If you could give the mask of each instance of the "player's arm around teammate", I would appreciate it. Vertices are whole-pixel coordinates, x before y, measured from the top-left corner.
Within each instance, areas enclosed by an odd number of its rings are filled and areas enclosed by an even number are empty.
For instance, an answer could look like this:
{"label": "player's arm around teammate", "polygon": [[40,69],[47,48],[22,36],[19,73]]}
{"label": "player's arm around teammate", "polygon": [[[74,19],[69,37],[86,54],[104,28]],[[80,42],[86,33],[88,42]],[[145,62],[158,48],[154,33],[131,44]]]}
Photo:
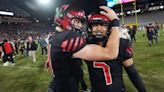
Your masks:
{"label": "player's arm around teammate", "polygon": [[111,9],[105,6],[100,6],[100,9],[105,10],[103,11],[99,12],[103,15],[107,16],[112,22],[111,34],[108,40],[106,47],[104,48],[100,46],[91,44],[90,45],[86,45],[84,48],[77,52],[73,54],[73,57],[78,58],[79,58],[90,61],[98,61],[109,60],[117,58],[119,50],[119,19],[115,12]]}

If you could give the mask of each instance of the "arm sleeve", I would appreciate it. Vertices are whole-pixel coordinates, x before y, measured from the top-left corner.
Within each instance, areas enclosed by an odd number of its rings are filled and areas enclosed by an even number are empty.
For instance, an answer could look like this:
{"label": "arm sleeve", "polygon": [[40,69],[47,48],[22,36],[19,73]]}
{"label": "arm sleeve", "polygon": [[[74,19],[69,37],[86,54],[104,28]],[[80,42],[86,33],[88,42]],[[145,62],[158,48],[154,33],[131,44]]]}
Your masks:
{"label": "arm sleeve", "polygon": [[135,87],[137,88],[138,92],[147,92],[143,82],[136,69],[134,65],[132,65],[128,67],[124,67],[130,79]]}
{"label": "arm sleeve", "polygon": [[133,50],[131,42],[129,39],[120,39],[120,43],[119,52],[119,57],[120,61],[125,61],[125,60],[133,57]]}

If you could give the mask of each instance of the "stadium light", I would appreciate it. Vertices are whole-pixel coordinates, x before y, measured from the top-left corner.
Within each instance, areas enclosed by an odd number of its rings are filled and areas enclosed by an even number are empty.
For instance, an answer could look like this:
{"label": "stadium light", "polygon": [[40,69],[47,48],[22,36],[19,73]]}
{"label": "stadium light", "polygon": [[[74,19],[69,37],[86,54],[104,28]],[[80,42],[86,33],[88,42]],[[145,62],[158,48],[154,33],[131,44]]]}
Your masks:
{"label": "stadium light", "polygon": [[49,2],[52,0],[38,0],[39,3],[43,5],[47,5],[51,3]]}
{"label": "stadium light", "polygon": [[131,12],[129,11],[127,11],[127,14],[131,14]]}
{"label": "stadium light", "polygon": [[12,12],[0,11],[0,15],[3,15],[14,16],[14,13]]}
{"label": "stadium light", "polygon": [[107,6],[109,7],[113,7],[115,4],[116,3],[112,0],[107,0]]}
{"label": "stadium light", "polygon": [[160,9],[163,9],[164,7],[164,6],[160,6]]}
{"label": "stadium light", "polygon": [[40,20],[36,20],[36,23],[40,22],[38,21]]}

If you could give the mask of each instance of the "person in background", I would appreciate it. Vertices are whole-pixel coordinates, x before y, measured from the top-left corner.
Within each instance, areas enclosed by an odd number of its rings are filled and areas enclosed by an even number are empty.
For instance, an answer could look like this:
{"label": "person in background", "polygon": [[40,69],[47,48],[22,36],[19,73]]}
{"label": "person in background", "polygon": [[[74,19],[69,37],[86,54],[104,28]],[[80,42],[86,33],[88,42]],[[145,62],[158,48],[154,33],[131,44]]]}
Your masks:
{"label": "person in background", "polygon": [[39,40],[41,41],[39,42],[42,49],[42,55],[44,55],[44,51],[47,56],[47,43],[45,37],[43,37]]}
{"label": "person in background", "polygon": [[155,29],[152,23],[148,23],[150,24],[146,26],[146,32],[148,40],[149,41],[148,44],[150,47],[153,45],[153,41],[154,29]]}
{"label": "person in background", "polygon": [[16,55],[20,54],[19,53],[19,49],[20,39],[16,39],[18,40],[14,40],[15,48]]}
{"label": "person in background", "polygon": [[28,56],[28,50],[27,45],[29,41],[28,40],[27,38],[25,41],[25,55]]}
{"label": "person in background", "polygon": [[153,39],[155,40],[156,44],[158,44],[158,40],[159,34],[160,30],[159,32],[160,28],[158,24],[159,23],[155,23],[154,28],[155,26],[154,30]]}
{"label": "person in background", "polygon": [[8,65],[14,66],[15,65],[13,57],[14,50],[12,44],[6,39],[4,39],[2,46],[2,50],[4,54],[3,57],[3,66],[10,66]]}
{"label": "person in background", "polygon": [[31,58],[32,56],[32,60],[34,64],[36,62],[36,58],[35,55],[37,49],[37,45],[31,36],[29,36],[28,39],[27,46],[28,54]]}
{"label": "person in background", "polygon": [[24,40],[21,40],[20,43],[20,49],[21,55],[23,55],[25,51],[25,44]]}
{"label": "person in background", "polygon": [[129,33],[131,38],[132,44],[134,40],[135,43],[136,41],[136,36],[135,38],[136,32],[136,27],[134,26],[130,26]]}
{"label": "person in background", "polygon": [[158,38],[160,35],[160,24],[156,22],[155,24],[155,28]]}
{"label": "person in background", "polygon": [[128,33],[128,31],[125,24],[124,23],[121,27],[120,32],[120,36],[121,38],[130,39],[130,37]]}

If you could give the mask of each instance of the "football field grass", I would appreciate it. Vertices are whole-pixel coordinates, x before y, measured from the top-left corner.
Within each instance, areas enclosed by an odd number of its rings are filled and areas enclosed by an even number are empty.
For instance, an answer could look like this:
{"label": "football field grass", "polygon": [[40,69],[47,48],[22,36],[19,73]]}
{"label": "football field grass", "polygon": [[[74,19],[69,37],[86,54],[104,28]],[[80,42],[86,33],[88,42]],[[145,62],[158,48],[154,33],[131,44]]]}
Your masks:
{"label": "football field grass", "polygon": [[[29,57],[20,55],[15,57],[15,61],[16,65],[13,67],[4,67],[1,60],[0,61],[0,92],[46,92],[48,85],[52,78],[50,73],[47,73],[44,68],[44,63],[46,60],[46,56],[41,55],[41,53],[40,48],[37,52],[36,57],[37,57],[37,61],[36,63],[32,63],[31,59]],[[146,88],[148,91],[146,92],[164,92],[164,43],[164,36],[161,34],[159,38],[159,44],[157,45],[155,44],[151,47],[148,46],[148,43],[147,38],[142,36],[143,32],[138,31],[137,34],[137,42],[133,43],[134,53],[134,61],[135,65],[145,84]],[[135,88],[131,82],[130,81],[125,71],[123,75],[125,85],[127,89],[127,92],[137,92]],[[90,88],[89,78],[86,65],[84,65],[85,80]]]}

